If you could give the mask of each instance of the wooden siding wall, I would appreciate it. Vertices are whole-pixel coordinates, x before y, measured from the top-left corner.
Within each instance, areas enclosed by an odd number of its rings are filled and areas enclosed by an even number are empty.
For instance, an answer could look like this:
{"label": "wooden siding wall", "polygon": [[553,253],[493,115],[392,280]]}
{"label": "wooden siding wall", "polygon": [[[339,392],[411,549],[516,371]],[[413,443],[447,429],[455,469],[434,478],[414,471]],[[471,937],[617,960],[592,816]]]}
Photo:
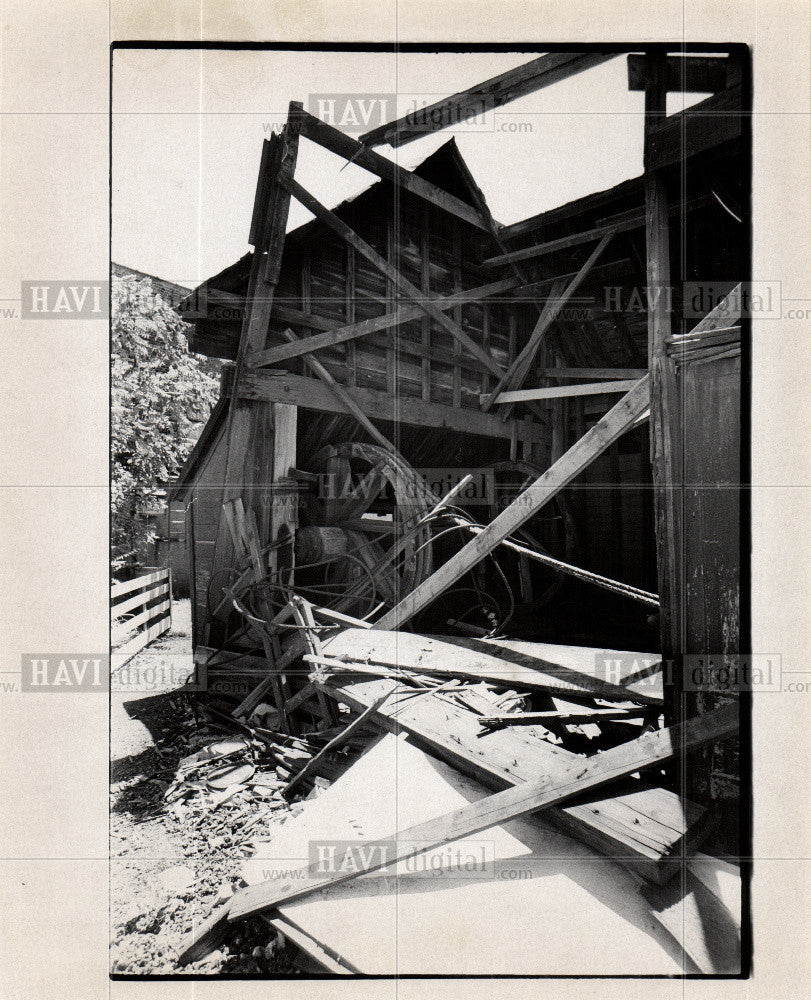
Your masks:
{"label": "wooden siding wall", "polygon": [[[338,382],[454,407],[480,409],[479,395],[491,388],[492,374],[475,358],[467,354],[449,333],[427,316],[318,352],[318,358]],[[396,206],[383,200],[372,214],[363,204],[348,206],[341,214],[345,221],[428,297],[445,296],[487,283],[488,276],[472,262],[481,256],[482,233],[429,205],[411,200]],[[390,281],[325,227],[315,225],[306,239],[292,240],[285,251],[277,301],[330,321],[336,326],[379,316],[397,309],[398,296]],[[497,362],[505,367],[512,361],[529,333],[525,307],[502,300],[468,303],[456,307],[449,315],[476,341],[487,346]],[[275,319],[271,323],[267,344],[268,348],[285,342],[280,332],[289,325],[301,336],[320,331]],[[301,374],[310,374],[301,358],[279,365]]]}
{"label": "wooden siding wall", "polygon": [[[218,527],[222,506],[222,489],[226,464],[224,424],[210,444],[196,476],[192,487],[185,498],[186,505],[193,504],[193,519],[194,549],[190,563],[194,570],[194,578],[190,582],[194,636],[201,636],[200,628],[208,621],[208,593]],[[187,535],[187,548],[191,545],[191,540]]]}

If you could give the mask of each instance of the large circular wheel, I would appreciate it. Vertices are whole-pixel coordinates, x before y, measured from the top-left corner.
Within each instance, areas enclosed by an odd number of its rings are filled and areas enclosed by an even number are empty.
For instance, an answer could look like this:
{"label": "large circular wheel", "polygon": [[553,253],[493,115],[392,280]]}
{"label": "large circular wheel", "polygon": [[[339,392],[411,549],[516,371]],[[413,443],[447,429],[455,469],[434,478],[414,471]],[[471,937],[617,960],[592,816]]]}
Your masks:
{"label": "large circular wheel", "polygon": [[383,607],[392,607],[431,573],[431,531],[429,523],[420,523],[431,508],[431,500],[422,478],[403,460],[380,446],[355,442],[324,447],[313,459],[313,470],[319,474],[318,487],[307,502],[297,534],[295,587],[303,596],[362,618]]}

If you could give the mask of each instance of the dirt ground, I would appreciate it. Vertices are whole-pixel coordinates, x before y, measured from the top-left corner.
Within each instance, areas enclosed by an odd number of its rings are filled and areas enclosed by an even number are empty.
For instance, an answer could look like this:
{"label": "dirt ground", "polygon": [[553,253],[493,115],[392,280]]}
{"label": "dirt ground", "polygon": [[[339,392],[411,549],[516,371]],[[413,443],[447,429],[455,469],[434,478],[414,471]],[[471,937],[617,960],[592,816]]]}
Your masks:
{"label": "dirt ground", "polygon": [[215,902],[224,900],[240,883],[239,870],[255,839],[268,839],[275,826],[300,807],[238,797],[213,806],[190,799],[168,802],[164,796],[174,781],[179,761],[228,734],[211,723],[195,717],[195,709],[187,694],[178,691],[192,669],[189,600],[173,603],[173,629],[142,651],[111,679],[110,896],[111,973],[120,975],[173,974],[296,974],[294,947],[282,941],[261,917],[238,925],[224,943],[204,960],[180,968],[177,959],[178,947],[195,922],[203,921]]}

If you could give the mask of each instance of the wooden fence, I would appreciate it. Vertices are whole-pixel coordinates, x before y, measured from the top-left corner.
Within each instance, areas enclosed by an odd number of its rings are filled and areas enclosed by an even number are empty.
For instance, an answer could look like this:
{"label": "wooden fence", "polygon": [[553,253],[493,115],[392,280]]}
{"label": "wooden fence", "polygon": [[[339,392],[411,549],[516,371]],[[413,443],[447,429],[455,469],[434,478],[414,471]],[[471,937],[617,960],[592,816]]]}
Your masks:
{"label": "wooden fence", "polygon": [[111,588],[111,646],[116,666],[121,666],[151,641],[171,629],[171,608],[172,592],[171,569],[153,569],[145,574],[131,580],[113,584]]}

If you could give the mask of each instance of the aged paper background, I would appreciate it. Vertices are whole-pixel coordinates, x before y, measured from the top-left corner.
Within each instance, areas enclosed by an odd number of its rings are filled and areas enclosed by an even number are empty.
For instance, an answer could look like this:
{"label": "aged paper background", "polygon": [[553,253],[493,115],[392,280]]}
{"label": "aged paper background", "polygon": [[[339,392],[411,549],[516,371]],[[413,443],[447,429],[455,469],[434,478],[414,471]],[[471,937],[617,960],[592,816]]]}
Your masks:
{"label": "aged paper background", "polygon": [[[240,4],[77,0],[68,7],[38,0],[7,0],[0,10],[2,58],[2,298],[18,298],[21,279],[105,279],[108,266],[108,47],[111,39],[402,41],[746,41],[754,50],[754,279],[783,281],[783,296],[811,303],[808,250],[811,113],[809,4],[803,0],[659,2],[632,0],[600,7],[581,0],[444,0],[440,3],[289,0]],[[37,696],[3,690],[0,700],[3,757],[0,832],[0,997],[9,998],[245,997],[255,996],[448,997],[663,997],[800,997],[808,980],[808,727],[811,692],[754,698],[754,978],[750,981],[542,981],[190,982],[112,982],[108,981],[107,702],[98,695]],[[3,316],[0,566],[3,634],[0,671],[19,672],[20,654],[33,651],[104,651],[108,634],[107,503],[107,329],[99,321],[63,323],[24,321]],[[809,449],[807,427],[810,321],[755,324],[753,370],[753,649],[782,655],[784,670],[807,671]]]}

